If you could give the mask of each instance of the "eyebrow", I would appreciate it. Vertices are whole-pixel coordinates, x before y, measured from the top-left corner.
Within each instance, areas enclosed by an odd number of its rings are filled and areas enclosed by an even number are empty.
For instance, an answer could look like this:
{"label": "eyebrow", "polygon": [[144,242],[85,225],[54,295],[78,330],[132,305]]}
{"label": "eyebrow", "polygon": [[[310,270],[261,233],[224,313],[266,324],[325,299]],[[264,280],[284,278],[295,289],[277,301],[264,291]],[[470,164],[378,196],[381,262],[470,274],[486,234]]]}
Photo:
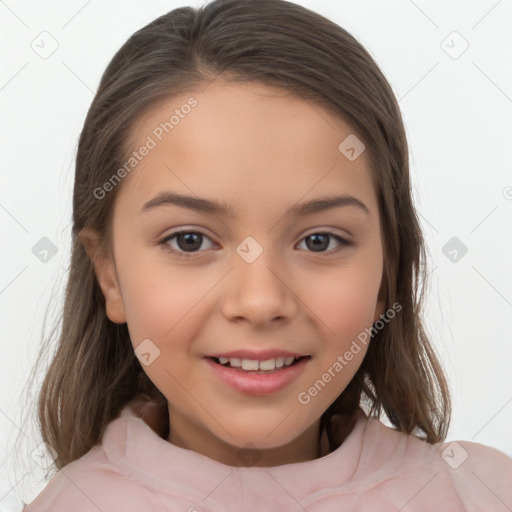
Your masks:
{"label": "eyebrow", "polygon": [[[188,196],[168,191],[163,191],[143,205],[140,213],[151,211],[161,206],[170,205],[174,205],[199,212],[227,217],[235,217],[236,213],[232,206],[224,202],[219,202],[203,198]],[[362,201],[351,195],[343,194],[345,195],[319,197],[313,200],[293,205],[286,214],[300,217],[335,208],[353,206],[368,214],[370,213],[368,208]]]}

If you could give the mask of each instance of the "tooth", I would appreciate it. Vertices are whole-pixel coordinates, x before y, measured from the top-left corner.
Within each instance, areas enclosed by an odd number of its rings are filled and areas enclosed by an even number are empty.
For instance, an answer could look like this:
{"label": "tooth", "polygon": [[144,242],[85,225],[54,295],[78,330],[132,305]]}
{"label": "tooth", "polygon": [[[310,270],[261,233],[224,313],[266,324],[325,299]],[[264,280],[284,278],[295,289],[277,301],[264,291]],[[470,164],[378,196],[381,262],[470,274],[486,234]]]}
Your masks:
{"label": "tooth", "polygon": [[229,362],[230,366],[249,371],[256,371],[260,370],[265,371],[271,371],[277,368],[281,368],[284,366],[290,366],[296,358],[294,356],[290,357],[279,357],[270,359],[263,361],[238,358],[229,358],[220,356],[219,359],[220,364],[225,364]]}
{"label": "tooth", "polygon": [[247,370],[257,370],[259,369],[259,365],[258,360],[256,360],[242,359],[242,369]]}
{"label": "tooth", "polygon": [[259,369],[262,370],[271,370],[275,369],[276,365],[275,363],[276,363],[275,359],[268,359],[270,360],[262,361],[259,364]]}

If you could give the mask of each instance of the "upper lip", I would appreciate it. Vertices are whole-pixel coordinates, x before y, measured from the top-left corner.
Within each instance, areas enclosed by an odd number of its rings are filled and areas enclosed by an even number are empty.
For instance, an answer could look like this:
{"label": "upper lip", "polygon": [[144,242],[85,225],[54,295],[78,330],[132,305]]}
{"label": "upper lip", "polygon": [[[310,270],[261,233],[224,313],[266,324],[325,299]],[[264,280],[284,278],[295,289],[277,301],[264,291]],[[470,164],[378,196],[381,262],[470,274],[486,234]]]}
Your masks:
{"label": "upper lip", "polygon": [[251,350],[236,350],[227,352],[211,354],[206,355],[205,357],[213,357],[218,358],[222,357],[246,359],[263,361],[280,357],[301,357],[308,356],[305,354],[301,354],[283,350],[273,350],[272,349],[259,351]]}

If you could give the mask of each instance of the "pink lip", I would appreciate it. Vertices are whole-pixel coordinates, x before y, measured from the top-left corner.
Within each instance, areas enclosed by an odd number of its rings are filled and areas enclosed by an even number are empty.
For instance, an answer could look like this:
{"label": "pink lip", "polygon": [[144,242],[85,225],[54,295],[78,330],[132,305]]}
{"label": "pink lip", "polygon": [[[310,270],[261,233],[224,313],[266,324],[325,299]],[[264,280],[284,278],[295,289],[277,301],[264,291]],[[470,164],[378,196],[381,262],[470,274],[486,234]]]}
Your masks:
{"label": "pink lip", "polygon": [[204,357],[214,357],[218,358],[223,357],[233,358],[248,359],[263,361],[279,357],[296,357],[296,358],[305,356],[308,354],[300,354],[282,350],[265,350],[261,351],[245,350],[237,350],[224,353],[209,354]]}
{"label": "pink lip", "polygon": [[252,395],[268,395],[279,391],[284,388],[298,378],[305,368],[311,358],[309,357],[303,359],[291,366],[278,369],[273,373],[265,374],[259,374],[222,366],[209,357],[206,357],[205,360],[216,377],[236,390]]}

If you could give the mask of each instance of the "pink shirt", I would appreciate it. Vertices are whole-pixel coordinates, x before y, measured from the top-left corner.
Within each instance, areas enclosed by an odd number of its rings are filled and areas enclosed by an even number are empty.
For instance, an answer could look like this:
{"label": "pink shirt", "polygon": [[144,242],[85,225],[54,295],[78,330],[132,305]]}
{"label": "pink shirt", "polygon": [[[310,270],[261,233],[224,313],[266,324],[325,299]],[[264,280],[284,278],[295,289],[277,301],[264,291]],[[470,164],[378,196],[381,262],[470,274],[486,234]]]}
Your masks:
{"label": "pink shirt", "polygon": [[358,411],[357,422],[353,430],[338,449],[323,457],[310,461],[271,467],[232,467],[190,450],[178,447],[157,435],[150,424],[142,419],[131,401],[107,427],[102,443],[58,472],[32,503],[24,508],[24,512],[237,512],[245,511],[264,512],[302,511],[315,512],[351,511],[356,512],[453,512],[457,511],[512,512],[512,459],[498,450],[480,444],[464,441],[431,445],[414,436],[397,432],[375,419],[368,419],[362,410]]}

